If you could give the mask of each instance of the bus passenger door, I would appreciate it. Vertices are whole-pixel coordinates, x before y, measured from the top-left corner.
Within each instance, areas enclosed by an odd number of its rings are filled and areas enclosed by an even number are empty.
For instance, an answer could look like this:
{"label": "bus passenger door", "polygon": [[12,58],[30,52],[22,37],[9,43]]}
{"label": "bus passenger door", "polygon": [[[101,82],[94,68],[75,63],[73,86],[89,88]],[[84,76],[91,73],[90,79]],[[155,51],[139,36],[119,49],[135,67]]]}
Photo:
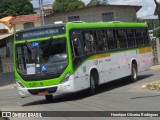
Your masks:
{"label": "bus passenger door", "polygon": [[71,47],[72,51],[73,65],[74,72],[75,70],[74,75],[75,76],[74,79],[75,77],[74,83],[75,91],[78,91],[87,87],[86,81],[87,83],[86,76],[87,78],[86,71],[86,66],[82,64],[84,60],[84,51],[82,45],[83,47],[82,43],[81,32],[80,30],[75,30],[71,32],[71,43],[72,49]]}

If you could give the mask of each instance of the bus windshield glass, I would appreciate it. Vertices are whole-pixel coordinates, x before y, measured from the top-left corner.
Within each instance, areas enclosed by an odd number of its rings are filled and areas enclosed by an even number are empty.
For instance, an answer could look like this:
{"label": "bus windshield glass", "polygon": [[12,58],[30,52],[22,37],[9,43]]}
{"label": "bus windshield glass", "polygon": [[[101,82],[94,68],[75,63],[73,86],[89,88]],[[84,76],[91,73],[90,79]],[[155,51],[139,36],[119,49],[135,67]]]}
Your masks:
{"label": "bus windshield glass", "polygon": [[65,69],[68,63],[67,52],[67,47],[66,40],[65,38],[61,38],[55,39],[49,38],[51,39],[40,41],[30,42],[26,41],[25,43],[17,44],[16,47],[16,58],[17,68],[18,72],[24,75],[33,75],[40,74],[57,73]]}

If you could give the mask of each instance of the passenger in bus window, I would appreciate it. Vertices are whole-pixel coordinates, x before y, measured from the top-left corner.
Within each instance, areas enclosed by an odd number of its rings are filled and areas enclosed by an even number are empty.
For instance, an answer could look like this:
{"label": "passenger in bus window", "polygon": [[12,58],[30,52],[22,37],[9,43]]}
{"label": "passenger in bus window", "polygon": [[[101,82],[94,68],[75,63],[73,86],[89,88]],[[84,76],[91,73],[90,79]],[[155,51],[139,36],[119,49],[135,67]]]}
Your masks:
{"label": "passenger in bus window", "polygon": [[84,47],[84,52],[87,53],[88,53],[88,49],[86,45]]}

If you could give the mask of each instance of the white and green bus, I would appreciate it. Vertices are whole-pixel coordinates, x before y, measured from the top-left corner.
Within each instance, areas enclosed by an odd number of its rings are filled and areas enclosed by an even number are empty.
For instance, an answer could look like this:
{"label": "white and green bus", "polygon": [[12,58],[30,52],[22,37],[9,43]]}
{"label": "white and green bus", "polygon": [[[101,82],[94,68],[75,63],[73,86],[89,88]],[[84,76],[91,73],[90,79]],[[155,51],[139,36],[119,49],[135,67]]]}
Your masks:
{"label": "white and green bus", "polygon": [[51,100],[54,94],[70,93],[86,89],[92,94],[94,94],[96,86],[110,81],[129,76],[128,80],[133,81],[137,81],[137,73],[146,70],[153,65],[152,47],[151,48],[147,25],[146,23],[138,23],[116,22],[96,22],[94,23],[76,22],[65,23],[67,24],[62,23],[44,26],[32,28],[20,31],[15,34],[14,47],[14,69],[16,81],[18,87],[19,93],[21,97],[25,97],[33,95],[42,95],[46,97],[46,100]]}

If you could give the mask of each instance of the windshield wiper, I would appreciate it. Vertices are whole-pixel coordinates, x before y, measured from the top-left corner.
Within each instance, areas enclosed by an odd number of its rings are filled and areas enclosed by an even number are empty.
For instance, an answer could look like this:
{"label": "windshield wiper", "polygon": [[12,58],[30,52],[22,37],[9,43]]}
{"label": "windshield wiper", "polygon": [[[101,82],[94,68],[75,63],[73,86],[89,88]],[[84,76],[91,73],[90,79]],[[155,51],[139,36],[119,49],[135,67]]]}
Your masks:
{"label": "windshield wiper", "polygon": [[33,50],[31,46],[26,39],[25,43],[27,47],[31,52],[32,54],[33,52]]}

